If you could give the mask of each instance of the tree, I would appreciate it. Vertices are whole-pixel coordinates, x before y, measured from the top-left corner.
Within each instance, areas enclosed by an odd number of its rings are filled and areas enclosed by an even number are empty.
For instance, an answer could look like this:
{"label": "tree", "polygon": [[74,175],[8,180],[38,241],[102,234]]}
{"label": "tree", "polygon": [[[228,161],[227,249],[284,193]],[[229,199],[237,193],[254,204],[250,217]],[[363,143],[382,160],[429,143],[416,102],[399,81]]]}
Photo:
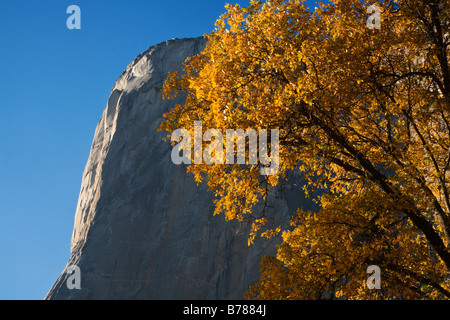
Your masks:
{"label": "tree", "polygon": [[[185,75],[171,74],[163,87],[167,98],[187,91],[186,101],[166,114],[160,129],[171,132],[176,128],[193,128],[193,121],[202,121],[204,130],[214,128],[224,131],[228,128],[279,129],[279,169],[276,175],[260,176],[258,168],[262,164],[197,164],[188,167],[198,182],[205,180],[217,196],[215,213],[225,213],[228,219],[244,219],[250,215],[252,207],[272,190],[292,171],[302,171],[310,189],[324,191],[316,199],[320,205],[319,212],[304,212],[299,208],[289,230],[283,230],[283,240],[276,257],[265,257],[261,262],[263,275],[248,291],[247,298],[276,299],[321,298],[450,298],[450,209],[449,186],[450,150],[450,80],[448,59],[450,2],[442,0],[426,1],[416,0],[378,1],[381,17],[381,29],[369,29],[366,25],[368,2],[356,0],[335,0],[310,12],[301,1],[270,0],[266,2],[254,1],[247,7],[228,5],[226,13],[217,21],[215,30],[209,34],[206,48],[202,53],[186,61]],[[381,268],[382,290],[370,290],[365,287],[366,267],[373,264]],[[266,221],[254,218],[249,242],[253,241],[258,232],[266,236],[276,234],[280,229],[261,228]]]}

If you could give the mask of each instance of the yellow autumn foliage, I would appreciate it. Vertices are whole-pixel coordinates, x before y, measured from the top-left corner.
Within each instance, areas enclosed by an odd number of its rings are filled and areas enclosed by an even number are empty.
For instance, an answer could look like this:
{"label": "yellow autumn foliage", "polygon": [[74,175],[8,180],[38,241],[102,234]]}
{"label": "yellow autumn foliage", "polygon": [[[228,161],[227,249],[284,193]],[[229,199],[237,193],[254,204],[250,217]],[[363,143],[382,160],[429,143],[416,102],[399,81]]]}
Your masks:
{"label": "yellow autumn foliage", "polygon": [[[202,121],[203,129],[280,129],[279,169],[276,175],[260,176],[260,164],[232,165],[188,165],[198,182],[205,181],[216,194],[216,214],[223,213],[229,219],[246,219],[251,217],[252,208],[283,180],[288,172],[301,171],[311,190],[323,190],[317,200],[321,209],[315,213],[298,211],[289,230],[274,229],[264,230],[265,220],[254,218],[249,243],[253,242],[258,233],[268,237],[281,232],[282,240],[276,257],[265,257],[261,262],[262,276],[248,291],[247,298],[272,299],[322,299],[326,298],[369,299],[401,298],[428,299],[450,298],[450,200],[449,196],[450,160],[450,89],[449,46],[450,3],[446,0],[427,1],[407,0],[375,2],[381,9],[381,29],[369,29],[366,25],[368,1],[352,0],[335,0],[310,12],[302,1],[269,0],[265,2],[254,1],[247,7],[228,5],[211,33],[207,34],[208,44],[202,53],[187,60],[184,75],[171,74],[163,86],[166,97],[187,93],[186,101],[166,114],[160,129],[170,132],[178,128],[193,130],[193,121]],[[382,290],[369,290],[365,284],[367,266],[375,264],[381,268]]]}

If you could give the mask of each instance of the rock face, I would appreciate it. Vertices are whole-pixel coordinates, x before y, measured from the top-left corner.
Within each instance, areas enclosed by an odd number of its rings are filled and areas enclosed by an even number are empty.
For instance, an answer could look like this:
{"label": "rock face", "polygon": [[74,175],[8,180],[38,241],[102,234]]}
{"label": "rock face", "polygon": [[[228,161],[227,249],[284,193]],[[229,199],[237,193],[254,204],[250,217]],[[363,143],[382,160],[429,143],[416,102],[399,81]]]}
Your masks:
{"label": "rock face", "polygon": [[[173,100],[162,100],[161,93],[164,80],[169,71],[181,71],[184,59],[201,52],[206,43],[204,38],[176,39],[153,46],[136,58],[126,69],[114,86],[106,107],[97,126],[89,158],[85,168],[75,218],[71,247],[71,254],[66,267],[47,295],[45,299],[242,299],[247,286],[259,277],[259,259],[265,254],[274,254],[276,239],[269,241],[258,241],[249,248],[247,241],[249,226],[244,223],[224,221],[224,215],[213,216],[213,196],[204,185],[197,186],[192,175],[185,173],[186,167],[174,165],[169,157],[173,146],[161,139],[167,134],[156,131],[163,114],[176,104],[183,102],[183,96]],[[271,196],[272,211],[277,213],[277,223],[286,223],[291,212],[300,205],[308,207],[302,195],[291,190],[294,181],[288,183],[284,191],[278,190]],[[66,269],[73,264],[80,268],[81,289],[68,289],[67,282],[70,276]]]}

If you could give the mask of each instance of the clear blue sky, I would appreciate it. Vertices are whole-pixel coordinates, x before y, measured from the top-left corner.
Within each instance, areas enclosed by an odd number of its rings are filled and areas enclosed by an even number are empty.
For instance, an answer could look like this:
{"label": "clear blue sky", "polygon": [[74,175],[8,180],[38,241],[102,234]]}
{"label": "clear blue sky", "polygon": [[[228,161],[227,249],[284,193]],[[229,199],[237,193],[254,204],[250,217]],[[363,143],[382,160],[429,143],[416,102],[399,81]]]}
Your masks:
{"label": "clear blue sky", "polygon": [[[89,153],[96,125],[105,106],[113,84],[130,62],[150,46],[173,38],[196,37],[210,32],[227,2],[248,5],[248,0],[227,1],[223,0],[55,0],[0,0],[0,299],[43,299],[65,266],[70,254],[70,243],[82,175]],[[81,8],[81,30],[70,30],[66,28],[67,7],[73,4]]]}

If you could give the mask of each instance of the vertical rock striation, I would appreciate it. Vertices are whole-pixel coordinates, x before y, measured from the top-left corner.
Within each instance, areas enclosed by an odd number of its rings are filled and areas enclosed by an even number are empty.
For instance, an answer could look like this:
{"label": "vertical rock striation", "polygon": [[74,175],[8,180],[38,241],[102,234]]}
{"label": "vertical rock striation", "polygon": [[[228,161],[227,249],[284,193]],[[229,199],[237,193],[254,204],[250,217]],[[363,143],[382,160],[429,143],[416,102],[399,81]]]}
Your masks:
{"label": "vertical rock striation", "polygon": [[[171,145],[161,139],[167,134],[156,131],[164,113],[176,104],[183,102],[183,96],[172,100],[162,100],[161,93],[164,80],[169,71],[181,71],[184,59],[201,52],[207,42],[204,38],[171,40],[151,47],[136,58],[126,69],[116,82],[96,129],[89,157],[84,171],[76,213],[71,245],[71,254],[67,265],[78,265],[81,273],[81,289],[68,289],[66,284],[70,275],[64,270],[47,295],[45,299],[242,299],[247,286],[259,277],[259,259],[265,254],[274,254],[276,239],[269,241],[258,241],[252,246],[246,246],[249,226],[244,223],[225,221],[224,216],[213,216],[213,196],[204,185],[197,186],[192,175],[185,173],[185,166],[176,166],[170,161]],[[295,208],[302,204],[302,194],[290,191],[291,183],[283,190],[274,192],[270,200],[279,223],[285,223]]]}

